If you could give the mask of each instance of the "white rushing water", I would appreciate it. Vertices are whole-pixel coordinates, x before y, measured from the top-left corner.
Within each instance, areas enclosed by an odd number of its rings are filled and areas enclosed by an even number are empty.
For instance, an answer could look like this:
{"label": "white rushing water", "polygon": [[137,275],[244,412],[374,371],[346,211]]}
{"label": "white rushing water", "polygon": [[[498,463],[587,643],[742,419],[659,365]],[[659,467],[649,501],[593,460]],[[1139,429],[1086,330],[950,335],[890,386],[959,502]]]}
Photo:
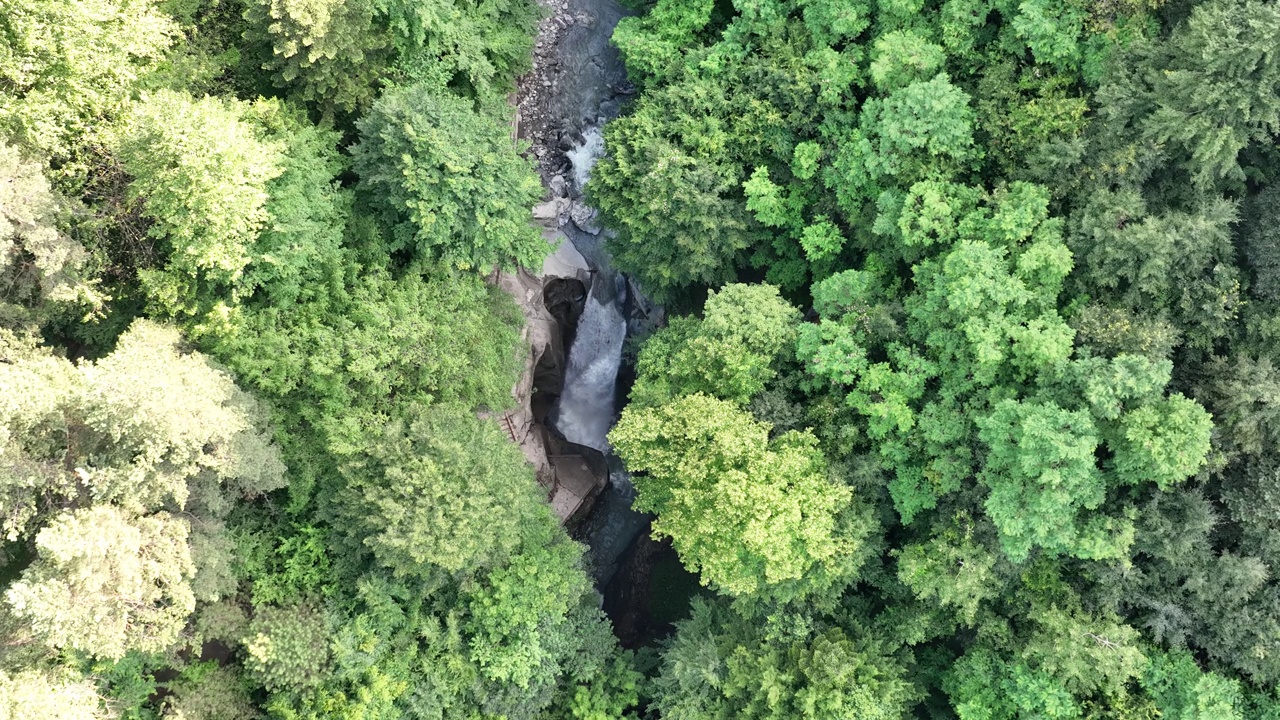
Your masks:
{"label": "white rushing water", "polygon": [[616,386],[626,332],[626,323],[621,310],[621,301],[615,288],[619,283],[598,273],[578,324],[573,344],[570,349],[564,381],[564,391],[560,397],[553,423],[569,441],[594,448],[603,452],[607,451],[606,437],[614,419]]}
{"label": "white rushing water", "polygon": [[586,129],[583,133],[584,141],[565,153],[572,166],[572,179],[578,194],[583,191],[590,176],[590,172],[598,159],[604,155],[605,147],[602,132],[600,126],[593,126]]}

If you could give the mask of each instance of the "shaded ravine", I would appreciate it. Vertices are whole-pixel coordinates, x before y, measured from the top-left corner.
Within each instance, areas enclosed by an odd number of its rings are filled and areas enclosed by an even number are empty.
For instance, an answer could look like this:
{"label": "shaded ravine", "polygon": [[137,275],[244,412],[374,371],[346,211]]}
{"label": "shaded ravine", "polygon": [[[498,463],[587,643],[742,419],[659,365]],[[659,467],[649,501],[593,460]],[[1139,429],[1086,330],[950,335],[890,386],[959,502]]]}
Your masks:
{"label": "shaded ravine", "polygon": [[604,153],[602,126],[617,115],[631,90],[619,52],[609,42],[615,25],[626,12],[613,0],[549,0],[544,4],[552,14],[542,24],[532,72],[522,80],[518,100],[520,137],[530,142],[541,176],[553,199],[567,194],[570,219],[559,227],[586,261],[592,272],[591,286],[568,352],[562,392],[549,420],[566,440],[607,453],[610,481],[573,533],[589,547],[589,560],[597,588],[604,590],[616,573],[621,558],[652,518],[630,509],[635,490],[621,463],[610,451],[606,437],[622,407],[617,384],[628,327],[627,312],[642,299],[628,303],[630,281],[615,269],[603,245],[608,232],[594,225],[594,212],[584,204],[582,194],[594,162]]}

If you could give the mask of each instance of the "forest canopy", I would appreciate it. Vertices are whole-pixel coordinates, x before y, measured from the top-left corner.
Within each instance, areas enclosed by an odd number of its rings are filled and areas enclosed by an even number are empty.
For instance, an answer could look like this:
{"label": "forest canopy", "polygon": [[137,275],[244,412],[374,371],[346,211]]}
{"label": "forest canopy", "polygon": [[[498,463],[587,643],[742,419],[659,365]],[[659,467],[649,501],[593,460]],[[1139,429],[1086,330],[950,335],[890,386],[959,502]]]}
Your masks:
{"label": "forest canopy", "polygon": [[495,271],[538,270],[551,249],[529,213],[552,189],[526,142],[513,142],[511,98],[530,69],[540,21],[568,8],[525,0],[0,0],[0,720],[557,720],[900,719],[1280,720],[1280,2],[1260,0],[630,0],[611,38],[626,67],[629,100],[603,129],[604,151],[585,188],[609,261],[666,312],[660,327],[629,335],[608,464],[629,474],[653,546],[674,560],[646,568],[647,588],[671,613],[639,640],[610,615],[587,550],[554,513],[529,461],[495,417],[514,406],[529,350],[525,314],[493,280]]}

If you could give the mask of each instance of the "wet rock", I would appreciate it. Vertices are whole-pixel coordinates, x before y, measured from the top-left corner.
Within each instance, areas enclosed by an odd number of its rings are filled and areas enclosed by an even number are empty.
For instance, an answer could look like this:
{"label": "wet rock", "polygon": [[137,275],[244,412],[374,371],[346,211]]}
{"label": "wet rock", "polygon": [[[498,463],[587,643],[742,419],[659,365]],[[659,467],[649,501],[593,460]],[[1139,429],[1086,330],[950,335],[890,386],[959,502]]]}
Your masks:
{"label": "wet rock", "polygon": [[570,218],[577,227],[581,230],[592,235],[598,235],[601,231],[601,227],[595,222],[598,214],[596,209],[578,201],[574,201],[570,204],[569,211]]}
{"label": "wet rock", "polygon": [[548,187],[553,198],[562,198],[567,196],[567,182],[563,175],[554,175],[548,183]]}

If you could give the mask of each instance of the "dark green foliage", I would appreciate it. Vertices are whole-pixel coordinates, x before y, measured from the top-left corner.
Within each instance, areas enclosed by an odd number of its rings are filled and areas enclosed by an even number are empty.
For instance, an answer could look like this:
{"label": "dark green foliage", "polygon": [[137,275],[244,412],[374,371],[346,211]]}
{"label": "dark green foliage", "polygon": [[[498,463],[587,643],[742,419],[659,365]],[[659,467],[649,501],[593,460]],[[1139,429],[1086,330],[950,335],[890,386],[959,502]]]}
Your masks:
{"label": "dark green foliage", "polygon": [[743,204],[734,201],[744,173],[716,153],[725,151],[731,137],[715,114],[727,103],[728,89],[718,83],[687,91],[677,90],[646,96],[645,104],[634,113],[609,124],[604,135],[609,154],[596,164],[588,190],[592,203],[599,208],[606,224],[618,233],[610,247],[621,268],[636,273],[649,291],[658,297],[694,282],[715,286],[735,279],[734,267],[740,254],[761,236]]}
{"label": "dark green foliage", "polygon": [[277,0],[247,0],[248,39],[268,47],[271,54],[263,68],[272,71],[275,83],[328,114],[365,111],[383,86],[391,83],[424,82],[439,92],[461,79],[482,96],[499,95],[528,65],[531,33],[538,14],[537,5],[527,0],[468,0],[460,3],[357,0],[353,2]]}

